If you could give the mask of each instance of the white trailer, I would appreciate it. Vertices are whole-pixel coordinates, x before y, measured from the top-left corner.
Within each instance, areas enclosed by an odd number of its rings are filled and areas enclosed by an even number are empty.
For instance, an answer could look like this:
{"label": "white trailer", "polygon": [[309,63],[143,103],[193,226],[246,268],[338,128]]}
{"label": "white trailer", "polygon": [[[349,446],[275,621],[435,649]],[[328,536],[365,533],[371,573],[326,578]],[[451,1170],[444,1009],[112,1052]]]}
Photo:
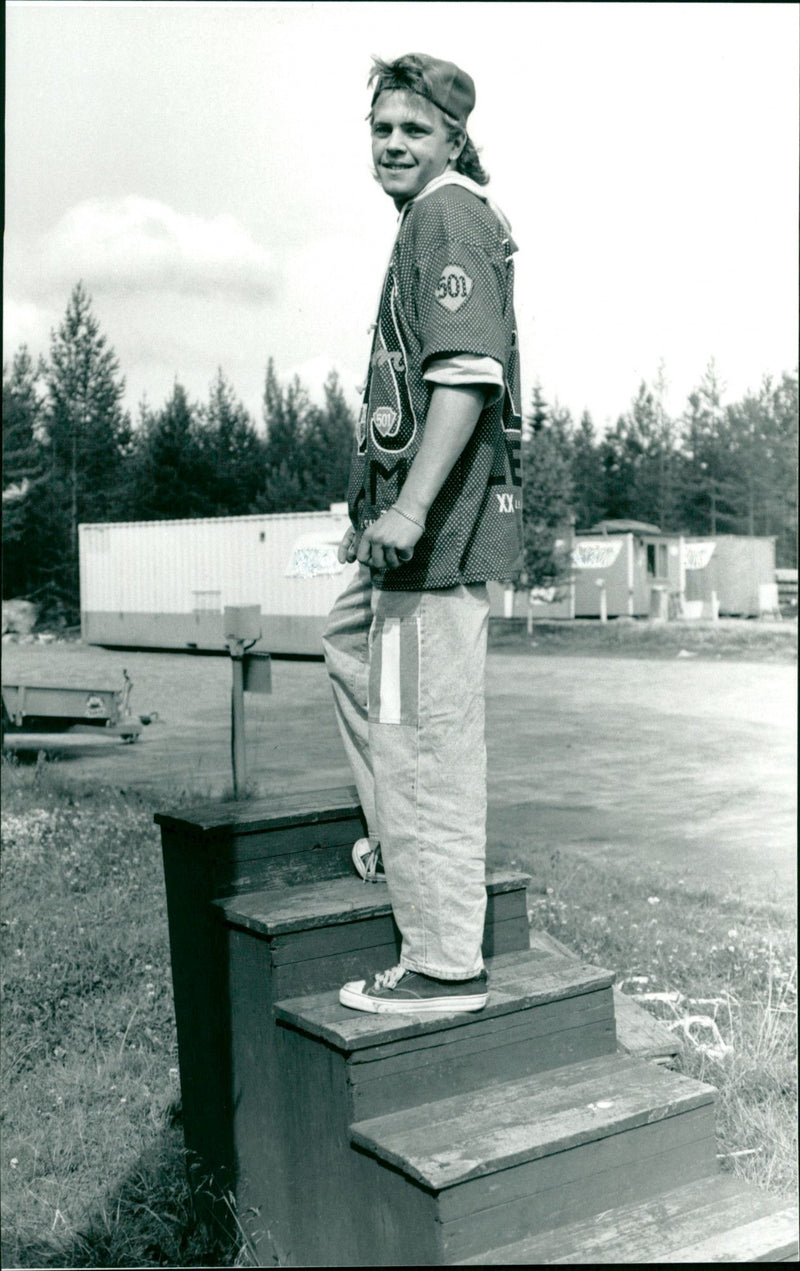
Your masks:
{"label": "white trailer", "polygon": [[79,537],[82,638],[89,644],[130,647],[225,650],[223,611],[226,606],[259,605],[262,612],[262,637],[256,648],[273,653],[322,655],[321,636],[326,615],[356,566],[339,564],[336,551],[348,523],[346,504],[333,504],[328,512],[89,524],[80,525]]}

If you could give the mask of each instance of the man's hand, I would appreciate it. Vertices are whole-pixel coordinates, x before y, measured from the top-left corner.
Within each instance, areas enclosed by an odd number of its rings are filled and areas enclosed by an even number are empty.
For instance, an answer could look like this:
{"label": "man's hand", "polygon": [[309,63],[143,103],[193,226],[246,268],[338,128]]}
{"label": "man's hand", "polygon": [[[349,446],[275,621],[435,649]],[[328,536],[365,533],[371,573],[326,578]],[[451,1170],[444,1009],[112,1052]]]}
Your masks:
{"label": "man's hand", "polygon": [[409,519],[391,507],[364,530],[358,543],[355,558],[372,569],[381,570],[386,568],[395,569],[412,558],[414,548],[423,534],[424,526]]}
{"label": "man's hand", "polygon": [[339,563],[353,563],[356,559],[359,540],[359,535],[352,525],[348,527],[338,548],[337,555]]}

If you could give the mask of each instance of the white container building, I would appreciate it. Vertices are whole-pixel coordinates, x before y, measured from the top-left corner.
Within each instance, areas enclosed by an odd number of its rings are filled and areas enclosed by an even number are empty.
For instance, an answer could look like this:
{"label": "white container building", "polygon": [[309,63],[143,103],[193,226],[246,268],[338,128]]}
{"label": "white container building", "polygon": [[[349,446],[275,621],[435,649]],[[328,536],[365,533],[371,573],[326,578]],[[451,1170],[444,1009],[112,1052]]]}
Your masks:
{"label": "white container building", "polygon": [[180,649],[225,650],[223,612],[226,606],[259,605],[262,612],[262,637],[256,647],[273,653],[322,654],[321,637],[326,615],[356,566],[339,564],[336,550],[349,522],[345,504],[334,504],[328,512],[238,516],[187,520],[82,524],[79,530],[81,615],[82,637],[88,644]]}

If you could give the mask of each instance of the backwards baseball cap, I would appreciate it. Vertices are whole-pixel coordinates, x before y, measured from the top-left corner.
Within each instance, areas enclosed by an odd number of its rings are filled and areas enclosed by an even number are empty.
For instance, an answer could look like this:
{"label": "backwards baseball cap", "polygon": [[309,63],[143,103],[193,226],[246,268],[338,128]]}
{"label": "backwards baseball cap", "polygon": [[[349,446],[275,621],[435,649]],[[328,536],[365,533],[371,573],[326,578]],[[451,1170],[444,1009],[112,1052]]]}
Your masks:
{"label": "backwards baseball cap", "polygon": [[[420,53],[413,53],[404,56],[391,65],[398,68],[403,64],[416,66],[421,72],[426,96],[445,113],[465,127],[468,116],[474,107],[476,99],[474,82],[468,74],[453,63]],[[378,95],[388,87],[383,75],[378,74],[373,104]]]}

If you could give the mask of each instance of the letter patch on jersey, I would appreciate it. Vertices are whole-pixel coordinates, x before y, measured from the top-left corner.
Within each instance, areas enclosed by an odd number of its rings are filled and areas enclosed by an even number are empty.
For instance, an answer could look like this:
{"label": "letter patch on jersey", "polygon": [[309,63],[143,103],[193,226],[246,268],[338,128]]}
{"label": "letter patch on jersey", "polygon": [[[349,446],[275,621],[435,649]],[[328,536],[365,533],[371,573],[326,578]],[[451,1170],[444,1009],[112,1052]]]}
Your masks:
{"label": "letter patch on jersey", "polygon": [[370,421],[373,428],[383,437],[393,437],[398,433],[400,425],[400,415],[392,406],[379,406],[373,413]]}
{"label": "letter patch on jersey", "polygon": [[469,297],[473,286],[473,280],[460,265],[450,264],[445,267],[436,286],[436,299],[445,308],[452,313],[457,311],[466,301]]}

